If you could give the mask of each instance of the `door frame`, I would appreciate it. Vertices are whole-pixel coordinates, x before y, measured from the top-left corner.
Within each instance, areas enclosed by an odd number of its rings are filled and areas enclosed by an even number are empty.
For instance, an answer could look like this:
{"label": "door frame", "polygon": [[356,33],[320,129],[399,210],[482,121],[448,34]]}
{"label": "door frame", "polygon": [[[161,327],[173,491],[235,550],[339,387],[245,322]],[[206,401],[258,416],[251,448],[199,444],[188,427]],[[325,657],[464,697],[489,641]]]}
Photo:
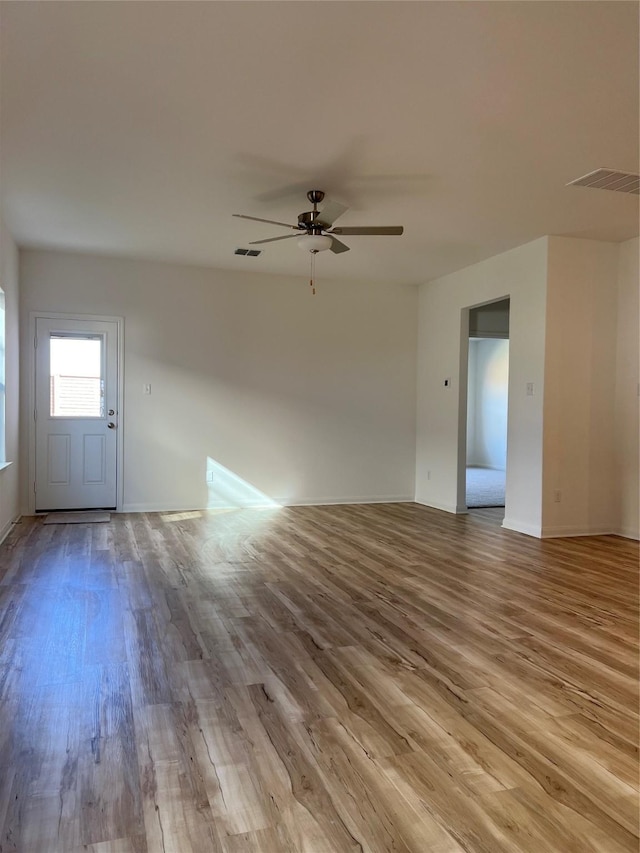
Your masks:
{"label": "door frame", "polygon": [[118,427],[116,439],[116,512],[122,511],[124,490],[123,482],[124,468],[123,452],[124,448],[124,388],[123,384],[124,374],[124,318],[115,316],[43,311],[30,311],[29,316],[29,362],[28,366],[29,386],[29,398],[28,419],[29,425],[27,502],[29,515],[35,515],[36,441],[35,407],[36,395],[36,360],[35,356],[36,322],[38,318],[54,320],[67,320],[93,322],[100,321],[116,323],[117,328],[117,376],[118,390],[117,395],[118,417]]}
{"label": "door frame", "polygon": [[[466,502],[467,431],[468,387],[468,370],[470,319],[470,311],[477,308],[508,300],[511,308],[512,293],[508,292],[502,296],[492,298],[462,308],[460,318],[459,377],[458,428],[456,512],[465,514],[469,511]],[[508,425],[511,421],[512,416],[511,409],[512,401],[511,374],[510,370],[509,375],[507,412]],[[509,451],[508,438],[509,430],[507,426],[507,446],[505,480],[509,470]],[[507,516],[507,509],[508,493],[505,486],[505,519]],[[509,341],[511,341],[511,314],[509,320]],[[511,346],[508,354],[511,359]]]}

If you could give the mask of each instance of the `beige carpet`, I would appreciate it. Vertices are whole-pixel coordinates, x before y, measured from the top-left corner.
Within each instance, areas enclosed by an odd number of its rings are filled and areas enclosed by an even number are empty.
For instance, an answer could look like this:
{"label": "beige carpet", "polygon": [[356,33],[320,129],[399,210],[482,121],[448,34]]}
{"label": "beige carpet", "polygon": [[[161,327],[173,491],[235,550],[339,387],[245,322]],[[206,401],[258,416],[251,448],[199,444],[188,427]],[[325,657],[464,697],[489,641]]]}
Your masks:
{"label": "beige carpet", "polygon": [[491,507],[505,507],[505,486],[506,472],[501,470],[468,466],[466,473],[466,504],[468,508]]}
{"label": "beige carpet", "polygon": [[63,512],[49,513],[43,520],[43,524],[72,524],[87,523],[110,522],[110,513],[102,511],[77,511],[75,512]]}

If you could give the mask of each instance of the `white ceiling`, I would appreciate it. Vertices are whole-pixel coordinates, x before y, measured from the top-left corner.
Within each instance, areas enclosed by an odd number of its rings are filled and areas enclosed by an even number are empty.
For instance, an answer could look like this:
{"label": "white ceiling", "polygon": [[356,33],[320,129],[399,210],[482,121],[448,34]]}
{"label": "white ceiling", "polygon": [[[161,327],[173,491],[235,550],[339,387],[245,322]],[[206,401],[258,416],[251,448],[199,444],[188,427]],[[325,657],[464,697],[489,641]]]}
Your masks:
{"label": "white ceiling", "polygon": [[338,256],[326,251],[318,259],[318,276],[372,278],[408,284],[428,280],[548,233],[620,241],[638,234],[638,196],[564,185],[598,166],[638,172],[638,3],[632,2],[12,2],[2,2],[1,153],[2,202],[5,220],[19,244],[118,254],[264,272],[307,275],[308,259],[291,240],[266,245],[259,259],[234,257],[234,248],[287,231],[230,217],[235,212],[295,223],[298,212],[309,209],[304,192],[315,187],[350,207],[338,225],[405,225],[403,237],[344,237],[353,250]]}

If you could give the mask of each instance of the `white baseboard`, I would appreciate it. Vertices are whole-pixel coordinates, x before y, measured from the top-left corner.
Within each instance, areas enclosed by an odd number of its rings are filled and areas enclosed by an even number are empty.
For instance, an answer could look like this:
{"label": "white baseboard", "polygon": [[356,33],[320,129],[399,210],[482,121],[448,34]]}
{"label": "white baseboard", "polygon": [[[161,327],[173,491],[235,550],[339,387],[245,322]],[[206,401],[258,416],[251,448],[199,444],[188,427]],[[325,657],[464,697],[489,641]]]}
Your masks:
{"label": "white baseboard", "polygon": [[505,517],[502,523],[503,528],[528,535],[537,538],[542,538],[541,526],[532,524],[525,522],[521,522],[513,518]]}
{"label": "white baseboard", "polygon": [[612,532],[612,534],[625,538],[631,539],[636,541],[640,540],[640,531],[636,528],[624,527],[619,528],[615,528]]}
{"label": "white baseboard", "polygon": [[298,500],[289,500],[282,498],[273,498],[271,502],[258,499],[234,505],[222,502],[213,502],[208,507],[198,506],[189,506],[164,503],[136,503],[124,504],[121,511],[128,513],[157,512],[178,512],[205,511],[209,509],[235,509],[298,506],[344,505],[355,504],[396,503],[414,502],[413,496],[405,495],[393,495],[389,496],[362,496],[305,498]]}
{"label": "white baseboard", "polygon": [[640,535],[637,529],[627,528],[615,528],[609,525],[573,526],[569,525],[561,526],[539,526],[521,522],[512,518],[505,517],[501,527],[538,538],[564,538],[588,536],[617,535],[630,539],[639,540]]}
{"label": "white baseboard", "polygon": [[16,518],[7,522],[0,531],[0,545],[4,542],[7,537],[15,524],[20,520],[21,516],[19,514]]}
{"label": "white baseboard", "polygon": [[389,496],[359,496],[339,498],[313,498],[290,501],[283,500],[278,502],[285,506],[311,506],[334,505],[366,504],[387,503],[401,503],[414,502],[414,497],[407,495],[393,495]]}
{"label": "white baseboard", "polygon": [[415,499],[415,501],[412,501],[422,506],[432,508],[452,514],[467,514],[468,512],[466,505],[453,505],[443,504],[433,501],[428,501]]}
{"label": "white baseboard", "polygon": [[588,536],[619,535],[627,538],[636,539],[640,538],[637,531],[627,530],[624,532],[609,525],[592,525],[588,527],[566,526],[543,527],[542,532],[542,538],[551,538],[574,537]]}
{"label": "white baseboard", "polygon": [[202,506],[180,504],[156,503],[133,503],[129,504],[124,504],[118,512],[127,513],[162,512],[185,512],[203,510]]}

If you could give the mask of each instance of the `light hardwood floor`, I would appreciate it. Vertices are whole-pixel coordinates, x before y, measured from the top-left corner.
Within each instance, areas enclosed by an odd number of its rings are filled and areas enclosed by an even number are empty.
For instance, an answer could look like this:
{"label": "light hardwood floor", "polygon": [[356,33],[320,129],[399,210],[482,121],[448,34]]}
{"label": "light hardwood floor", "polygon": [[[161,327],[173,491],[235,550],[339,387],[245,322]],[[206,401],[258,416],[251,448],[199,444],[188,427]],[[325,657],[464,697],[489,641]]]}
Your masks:
{"label": "light hardwood floor", "polygon": [[481,516],[457,517],[411,504],[112,516],[110,524],[44,526],[39,519],[23,519],[0,551],[0,850],[27,853],[171,853],[356,853],[512,853],[620,853],[638,850],[638,607],[638,544],[614,537],[540,541],[503,530]]}

